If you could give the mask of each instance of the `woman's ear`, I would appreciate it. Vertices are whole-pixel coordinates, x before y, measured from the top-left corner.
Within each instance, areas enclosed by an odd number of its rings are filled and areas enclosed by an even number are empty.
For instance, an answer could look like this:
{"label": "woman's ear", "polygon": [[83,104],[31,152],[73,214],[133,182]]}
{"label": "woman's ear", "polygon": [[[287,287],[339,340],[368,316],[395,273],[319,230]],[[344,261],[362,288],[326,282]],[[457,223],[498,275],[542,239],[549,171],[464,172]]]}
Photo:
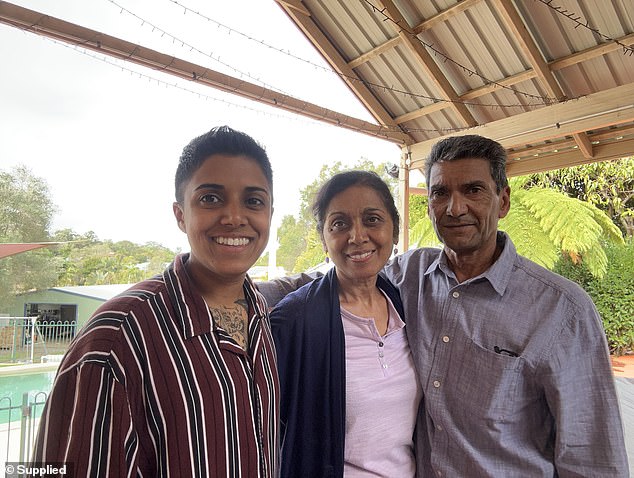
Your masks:
{"label": "woman's ear", "polygon": [[173,205],[173,212],[175,217],[177,221],[177,224],[179,228],[182,232],[187,233],[185,223],[184,217],[184,213],[182,207],[178,202],[174,202]]}

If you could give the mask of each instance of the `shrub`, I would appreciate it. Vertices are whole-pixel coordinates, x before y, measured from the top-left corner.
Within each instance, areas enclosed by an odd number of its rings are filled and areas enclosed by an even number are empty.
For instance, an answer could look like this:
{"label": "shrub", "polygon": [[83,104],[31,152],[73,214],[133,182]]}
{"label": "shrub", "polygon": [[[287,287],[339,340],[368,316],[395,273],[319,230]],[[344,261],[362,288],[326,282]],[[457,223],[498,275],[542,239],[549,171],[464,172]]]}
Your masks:
{"label": "shrub", "polygon": [[555,268],[556,272],[578,283],[588,292],[595,304],[602,318],[611,353],[618,355],[634,350],[634,240],[630,237],[624,245],[606,245],[605,249],[608,259],[608,266],[606,274],[601,280],[593,278],[583,265],[574,264],[569,259],[561,258]]}

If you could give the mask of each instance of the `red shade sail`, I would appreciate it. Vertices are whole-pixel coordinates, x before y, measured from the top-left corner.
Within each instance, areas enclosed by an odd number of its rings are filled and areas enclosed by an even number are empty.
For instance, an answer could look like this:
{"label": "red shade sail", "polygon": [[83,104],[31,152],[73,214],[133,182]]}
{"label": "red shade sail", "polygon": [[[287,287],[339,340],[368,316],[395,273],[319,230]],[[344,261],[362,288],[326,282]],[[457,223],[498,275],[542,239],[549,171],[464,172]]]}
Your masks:
{"label": "red shade sail", "polygon": [[31,250],[40,248],[52,245],[60,244],[60,242],[45,242],[41,243],[10,243],[0,244],[0,259],[6,257],[14,255],[25,252]]}

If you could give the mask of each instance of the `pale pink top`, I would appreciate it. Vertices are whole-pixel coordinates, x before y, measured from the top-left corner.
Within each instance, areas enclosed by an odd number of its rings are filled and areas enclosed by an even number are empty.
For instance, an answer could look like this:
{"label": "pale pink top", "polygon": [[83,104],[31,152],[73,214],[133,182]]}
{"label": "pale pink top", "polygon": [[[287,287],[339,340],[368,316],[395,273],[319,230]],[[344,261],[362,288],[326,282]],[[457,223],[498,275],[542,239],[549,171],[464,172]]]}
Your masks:
{"label": "pale pink top", "polygon": [[389,319],[387,333],[381,338],[372,318],[361,318],[341,308],[346,345],[346,424],[344,474],[346,478],[361,477],[413,477],[415,473],[415,464],[413,435],[417,411],[422,394],[406,337],[405,325],[389,300]]}

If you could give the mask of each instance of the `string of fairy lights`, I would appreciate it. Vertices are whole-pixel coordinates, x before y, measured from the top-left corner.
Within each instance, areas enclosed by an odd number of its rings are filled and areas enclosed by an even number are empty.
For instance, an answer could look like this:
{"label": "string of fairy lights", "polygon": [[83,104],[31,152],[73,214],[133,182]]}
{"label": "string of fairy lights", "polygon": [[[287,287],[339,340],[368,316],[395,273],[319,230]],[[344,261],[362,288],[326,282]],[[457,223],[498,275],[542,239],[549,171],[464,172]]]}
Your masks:
{"label": "string of fairy lights", "polygon": [[413,39],[418,42],[426,49],[430,51],[444,62],[451,63],[469,76],[476,76],[480,78],[485,85],[494,85],[499,88],[508,90],[520,96],[539,101],[539,105],[547,105],[557,103],[558,99],[525,92],[511,86],[505,85],[497,81],[488,78],[479,72],[468,67],[455,60],[431,44],[426,42],[417,35],[407,24],[403,24],[400,20],[393,19],[387,12],[387,8],[380,8],[372,3],[371,0],[363,0],[374,12],[383,16],[384,20],[393,23],[399,34],[403,31]]}
{"label": "string of fairy lights", "polygon": [[583,21],[583,17],[560,6],[554,4],[553,0],[536,0],[550,8],[558,14],[565,17],[574,23],[576,28],[580,27],[588,30],[594,34],[602,38],[606,41],[614,43],[618,45],[622,48],[624,54],[631,56],[634,54],[634,47],[625,44],[619,40],[604,34],[597,28],[591,27],[588,20]]}
{"label": "string of fairy lights", "polygon": [[439,102],[452,103],[459,103],[472,106],[494,108],[525,108],[532,105],[522,104],[487,104],[479,102],[473,102],[440,98],[420,93],[416,93],[402,89],[379,84],[366,80],[362,80],[355,76],[348,75],[336,71],[331,68],[321,65],[295,54],[289,50],[274,46],[262,40],[233,28],[197,11],[190,8],[177,0],[167,0],[182,8],[186,12],[192,13],[226,31],[230,34],[235,34],[255,43],[318,69],[337,76],[348,81],[362,83],[369,88],[373,90],[379,90],[383,92],[390,92],[398,94],[402,96],[426,100],[435,103]]}
{"label": "string of fairy lights", "polygon": [[[527,93],[487,78],[452,59],[433,46],[424,42],[407,26],[401,25],[387,15],[385,9],[380,9],[369,0],[363,0],[374,12],[382,15],[385,21],[390,21],[401,31],[413,36],[425,47],[444,60],[450,62],[467,74],[479,76],[485,84],[490,84],[513,91],[515,94],[540,101],[538,104],[525,103],[517,104],[489,104],[440,98],[373,83],[354,77],[350,77],[318,64],[293,53],[289,50],[277,47],[218,21],[185,5],[178,0],[167,0],[171,3],[183,9],[184,13],[191,13],[203,20],[213,23],[220,29],[230,35],[237,35],[262,47],[282,54],[316,68],[351,81],[359,81],[369,88],[433,102],[450,102],[479,107],[492,108],[534,107],[555,102],[553,98]],[[247,78],[271,90],[287,96],[291,95],[251,74],[243,71],[213,53],[209,53],[169,32],[163,28],[123,6],[115,0],[106,0],[119,9],[121,14],[129,15],[141,23],[141,27],[148,26],[155,33],[172,40],[172,43],[203,55],[231,70],[242,78]],[[259,109],[237,104],[223,99],[192,90],[178,83],[171,83],[152,76],[136,71],[94,54],[80,46],[69,46],[79,52],[138,76],[161,85],[179,89],[205,99],[220,102],[230,106],[241,108],[269,116],[291,120],[298,120],[297,116],[278,115]],[[577,27],[586,28],[608,41],[614,42],[623,48],[625,53],[632,54],[632,48],[603,34],[597,29],[591,27],[587,21],[582,21],[581,17],[554,4],[552,0],[537,0],[561,15],[576,23]],[[469,127],[445,128],[412,128],[401,126],[381,126],[383,131],[396,131],[408,133],[418,132],[425,133],[448,133],[462,131]],[[55,43],[68,46],[64,43],[49,39]]]}
{"label": "string of fairy lights", "polygon": [[[246,111],[271,118],[279,119],[287,121],[303,123],[312,127],[325,124],[317,120],[312,121],[300,115],[285,115],[229,101],[228,100],[189,88],[177,82],[170,82],[126,66],[127,62],[118,60],[106,55],[100,55],[79,45],[70,44],[47,37],[40,37],[45,41],[64,47],[86,56],[93,60],[98,61],[115,68],[123,72],[129,73],[131,76],[140,80],[146,80],[151,83],[168,88],[176,89],[195,96],[206,101],[211,101],[222,104],[226,106]],[[441,129],[436,128],[432,129],[418,129],[415,131],[426,132],[444,132],[448,133],[461,130],[466,128],[453,128]],[[379,127],[377,124],[377,130],[374,134],[370,131],[364,131],[365,134],[378,137],[382,137],[381,132],[390,131],[395,131],[387,127]],[[339,123],[343,126],[348,124],[343,121]]]}
{"label": "string of fairy lights", "polygon": [[189,88],[175,81],[171,82],[161,79],[157,77],[134,69],[127,66],[127,62],[118,60],[106,55],[100,55],[84,48],[79,45],[70,44],[47,37],[41,37],[46,41],[67,48],[84,55],[92,59],[116,68],[123,72],[127,72],[132,76],[166,88],[174,88],[189,94],[194,95],[203,100],[221,103],[227,106],[244,110],[274,118],[292,121],[302,121],[306,124],[314,125],[315,123],[305,120],[302,116],[280,114],[245,105],[232,102],[222,98]]}
{"label": "string of fairy lights", "polygon": [[[284,49],[277,47],[215,20],[191,8],[176,0],[167,0],[182,8],[184,12],[193,14],[208,22],[212,23],[228,33],[238,35],[258,45],[300,61],[313,67],[338,76],[344,80],[360,83],[372,90],[397,94],[405,97],[428,101],[432,103],[453,103],[476,107],[497,109],[506,108],[523,108],[538,107],[557,101],[546,97],[526,93],[522,95],[540,100],[536,103],[499,103],[489,104],[480,102],[436,97],[422,93],[418,93],[395,87],[380,84],[336,71],[300,57]],[[142,26],[147,25],[152,27],[152,31],[171,39],[173,43],[178,44],[185,48],[199,52],[215,61],[219,61],[219,57],[205,52],[200,48],[195,47],[186,41],[156,25],[113,0],[106,0],[118,8],[122,14],[128,14],[140,21]],[[265,83],[258,78],[235,67],[225,62],[219,62],[238,74],[249,78],[272,90],[282,93],[285,93],[279,89]],[[481,75],[477,75],[484,78],[486,84],[495,84],[518,93],[522,93],[517,90],[485,78]],[[461,66],[467,72],[467,68],[454,61],[454,63]]]}

